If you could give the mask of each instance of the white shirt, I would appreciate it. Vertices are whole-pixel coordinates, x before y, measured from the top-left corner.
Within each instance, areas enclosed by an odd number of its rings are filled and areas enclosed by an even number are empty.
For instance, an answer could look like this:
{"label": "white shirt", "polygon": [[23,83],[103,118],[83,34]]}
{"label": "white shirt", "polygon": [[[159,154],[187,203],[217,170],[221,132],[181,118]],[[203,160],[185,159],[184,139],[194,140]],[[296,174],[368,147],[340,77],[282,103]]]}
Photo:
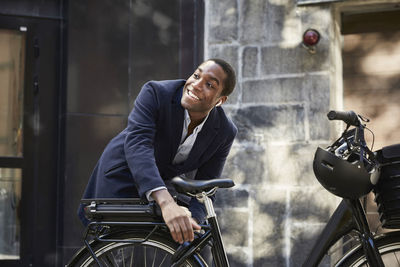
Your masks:
{"label": "white shirt", "polygon": [[[196,140],[198,134],[201,130],[208,117],[208,113],[204,120],[194,129],[191,135],[187,136],[188,132],[188,128],[190,124],[191,120],[188,112],[185,108],[184,113],[184,121],[182,135],[178,149],[172,163],[174,164],[179,164],[183,162],[187,159],[192,148]],[[150,201],[152,201],[151,193],[163,189],[167,187],[163,186],[159,187],[153,189],[146,192],[146,198]],[[195,175],[196,175],[197,169],[187,173],[180,175],[183,178],[194,179]]]}

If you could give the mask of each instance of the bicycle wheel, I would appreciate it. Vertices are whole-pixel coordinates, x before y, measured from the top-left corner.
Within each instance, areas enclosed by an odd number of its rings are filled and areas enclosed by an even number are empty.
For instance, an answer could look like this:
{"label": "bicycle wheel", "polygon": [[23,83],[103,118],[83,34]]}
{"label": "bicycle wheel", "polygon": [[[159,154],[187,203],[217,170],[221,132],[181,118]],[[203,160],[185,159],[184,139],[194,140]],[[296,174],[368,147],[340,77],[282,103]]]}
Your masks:
{"label": "bicycle wheel", "polygon": [[[170,239],[160,235],[154,234],[144,242],[137,243],[117,242],[100,242],[98,241],[92,242],[91,246],[100,263],[105,267],[117,267],[121,266],[125,267],[166,266],[171,266],[171,257],[175,252],[178,246],[179,245]],[[84,247],[67,266],[76,267],[85,267],[98,266],[96,262]],[[141,240],[145,237],[145,233],[121,233],[121,234],[108,237],[115,239],[129,241]],[[207,266],[201,256],[196,253],[196,254],[186,260],[182,266],[186,267]]]}
{"label": "bicycle wheel", "polygon": [[[385,266],[390,267],[400,267],[400,232],[392,232],[394,233],[389,233],[382,237],[375,240],[380,253],[384,262]],[[336,266],[341,267],[371,267],[367,262],[366,257],[361,247],[359,247],[352,251],[347,254],[338,262]]]}

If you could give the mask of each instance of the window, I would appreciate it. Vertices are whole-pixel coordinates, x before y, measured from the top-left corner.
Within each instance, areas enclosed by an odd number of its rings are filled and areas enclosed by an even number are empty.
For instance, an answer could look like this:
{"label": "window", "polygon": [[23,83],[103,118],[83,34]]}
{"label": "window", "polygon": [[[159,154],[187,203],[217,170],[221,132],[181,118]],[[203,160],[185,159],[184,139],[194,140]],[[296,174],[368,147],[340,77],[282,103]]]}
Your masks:
{"label": "window", "polygon": [[19,259],[20,235],[20,220],[19,211],[21,195],[21,169],[0,168],[0,260],[7,259]]}
{"label": "window", "polygon": [[[18,157],[22,157],[23,151],[23,104],[24,96],[23,92],[24,84],[25,50],[25,33],[20,31],[10,30],[0,30],[0,159]],[[20,255],[20,207],[21,191],[22,169],[18,168],[7,168],[7,163],[3,163],[0,167],[0,260],[11,259],[19,259]]]}
{"label": "window", "polygon": [[24,56],[25,46],[25,36],[23,32],[8,30],[0,30],[0,156],[22,156],[22,139],[23,131],[22,127],[23,107],[23,85],[25,54]]}

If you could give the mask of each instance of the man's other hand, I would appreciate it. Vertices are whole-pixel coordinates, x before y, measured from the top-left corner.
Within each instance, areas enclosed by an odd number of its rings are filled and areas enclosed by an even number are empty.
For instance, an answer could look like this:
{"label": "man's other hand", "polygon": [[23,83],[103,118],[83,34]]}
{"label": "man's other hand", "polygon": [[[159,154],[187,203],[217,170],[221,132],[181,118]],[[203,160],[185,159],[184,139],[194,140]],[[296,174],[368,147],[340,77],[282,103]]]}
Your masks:
{"label": "man's other hand", "polygon": [[200,230],[201,228],[195,221],[191,216],[190,212],[187,208],[179,206],[172,197],[166,189],[162,189],[151,193],[152,198],[157,202],[161,209],[163,218],[169,229],[171,233],[173,239],[177,242],[181,244],[185,242],[193,241],[194,237],[193,229],[196,230]]}

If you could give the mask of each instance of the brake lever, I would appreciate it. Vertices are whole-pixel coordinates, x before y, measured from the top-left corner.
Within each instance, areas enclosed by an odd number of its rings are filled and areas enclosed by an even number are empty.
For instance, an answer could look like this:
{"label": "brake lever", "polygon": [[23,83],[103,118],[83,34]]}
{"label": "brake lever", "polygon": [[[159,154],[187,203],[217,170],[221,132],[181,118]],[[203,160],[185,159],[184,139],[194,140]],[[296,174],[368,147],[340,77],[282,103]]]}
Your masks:
{"label": "brake lever", "polygon": [[370,119],[367,118],[363,116],[358,114],[359,119],[362,121],[367,123],[370,122]]}

